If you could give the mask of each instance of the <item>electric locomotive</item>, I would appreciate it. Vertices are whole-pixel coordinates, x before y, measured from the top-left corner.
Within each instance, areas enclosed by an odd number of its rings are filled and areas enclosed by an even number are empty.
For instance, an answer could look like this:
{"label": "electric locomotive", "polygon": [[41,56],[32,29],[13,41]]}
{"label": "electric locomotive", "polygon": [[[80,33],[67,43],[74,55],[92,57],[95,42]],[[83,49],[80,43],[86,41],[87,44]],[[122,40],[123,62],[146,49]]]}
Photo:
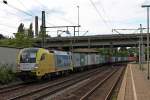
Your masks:
{"label": "electric locomotive", "polygon": [[55,73],[55,74],[59,74],[67,70],[72,70],[71,55],[71,53],[70,52],[58,51],[55,50],[49,51],[45,49],[41,48],[24,48],[26,49],[22,49],[18,55],[17,62],[17,71],[22,80],[26,80],[28,78],[42,78],[51,77],[49,76]]}

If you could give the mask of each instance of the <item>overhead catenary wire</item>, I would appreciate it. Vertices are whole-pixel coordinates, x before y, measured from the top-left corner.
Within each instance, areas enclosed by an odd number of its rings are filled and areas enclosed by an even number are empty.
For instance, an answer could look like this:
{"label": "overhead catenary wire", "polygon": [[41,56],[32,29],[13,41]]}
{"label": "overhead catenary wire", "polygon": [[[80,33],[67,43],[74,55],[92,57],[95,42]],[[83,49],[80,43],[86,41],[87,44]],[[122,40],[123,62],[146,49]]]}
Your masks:
{"label": "overhead catenary wire", "polygon": [[[19,0],[18,0],[21,5],[25,8],[27,9],[27,7]],[[31,16],[35,15],[32,11],[29,12],[33,15]],[[54,25],[54,24],[47,22],[48,24],[53,25]],[[43,20],[41,19],[43,18],[39,17],[40,20]]]}
{"label": "overhead catenary wire", "polygon": [[[31,17],[32,19],[31,20],[33,20],[34,17],[34,15],[19,8],[16,7],[10,4],[8,4],[8,2],[6,0],[0,1],[1,4],[8,6],[10,8],[20,12],[26,15]],[[3,24],[2,23],[0,25],[8,28],[17,29],[17,27],[14,27],[9,25]],[[9,12],[9,14],[16,16],[16,17],[20,17],[17,14],[14,14],[15,13]],[[26,19],[23,19],[23,20],[26,20]],[[29,18],[28,20],[30,20]],[[21,22],[22,20],[20,20]],[[23,3],[22,6],[23,6]],[[21,3],[21,2],[20,2]],[[24,6],[25,7],[25,6]],[[5,10],[6,11],[6,10]],[[22,18],[21,19],[22,19]]]}
{"label": "overhead catenary wire", "polygon": [[[62,17],[58,16],[57,17],[57,18],[66,22],[72,25],[76,25],[76,23],[72,21],[67,18],[60,16]],[[87,29],[85,29],[82,27],[80,28],[86,31],[79,31],[82,32],[87,32]],[[49,15],[45,15],[48,16],[49,18]],[[47,12],[46,14],[48,14]],[[56,17],[55,16],[55,18],[56,18]],[[85,35],[85,34],[84,33],[84,35]]]}
{"label": "overhead catenary wire", "polygon": [[[76,25],[75,22],[72,21],[67,18],[63,17],[58,17],[57,15],[57,18],[64,21],[73,25]],[[51,10],[38,0],[33,0],[37,2],[41,5],[41,7],[47,8],[46,9],[47,11]],[[48,23],[51,25],[56,26],[54,24],[47,22]],[[46,17],[47,15],[49,13],[46,13]],[[84,30],[88,30],[86,29],[84,29]],[[83,26],[82,28],[83,30]],[[55,18],[56,18],[56,17],[55,16]]]}
{"label": "overhead catenary wire", "polygon": [[[18,1],[24,8],[28,10],[28,9],[22,2],[22,0],[18,0]],[[35,14],[31,11],[29,12],[33,15]]]}
{"label": "overhead catenary wire", "polygon": [[101,4],[101,0],[99,0],[99,2],[101,6],[102,10],[107,18],[110,25],[111,26],[113,26],[113,24],[112,24],[110,19],[111,19],[107,14],[105,9],[102,3]]}
{"label": "overhead catenary wire", "polygon": [[109,25],[100,12],[92,0],[89,0],[92,5],[97,13],[99,17],[100,17],[107,27],[107,28],[111,30],[111,27]]}
{"label": "overhead catenary wire", "polygon": [[[23,10],[16,7],[12,5],[8,4],[6,0],[3,0],[3,3],[1,0],[0,3],[1,3],[8,6],[9,7],[22,13],[24,13],[24,14],[29,16],[32,17],[32,19],[28,18],[30,19],[24,18],[26,19],[21,18],[21,16],[19,17],[19,15],[15,13],[9,11],[5,9],[5,12],[9,14],[17,17],[22,19],[21,22],[23,20],[27,20],[25,19],[29,20],[33,20],[34,17],[33,16],[33,15],[27,12],[23,11]],[[5,16],[4,18],[6,18]]]}
{"label": "overhead catenary wire", "polygon": [[14,6],[7,3],[5,3],[1,1],[0,2],[3,3],[5,5],[7,5],[9,7],[19,11],[29,16],[33,17],[33,15],[27,12],[25,12],[25,11]]}
{"label": "overhead catenary wire", "polygon": [[[33,16],[32,19],[30,18],[21,18],[22,17],[17,14],[6,10],[5,11],[6,13],[10,15],[14,16],[18,18],[20,18],[23,20],[33,20]],[[4,17],[0,16],[1,20],[2,19],[10,18],[10,16],[6,16]]]}
{"label": "overhead catenary wire", "polygon": [[[71,24],[74,24],[74,22],[70,21],[71,20],[64,18],[60,18],[59,16],[59,20],[60,19]],[[38,0],[35,1],[38,2],[41,6],[42,7],[46,8],[48,10],[50,8],[47,7],[42,3]],[[107,23],[104,18],[102,18],[107,27],[109,27],[109,29],[111,29],[109,25]],[[97,8],[95,9],[99,10]],[[87,31],[86,35],[88,33]],[[99,15],[101,16],[100,13]],[[85,35],[84,33],[83,35]],[[98,12],[99,12],[100,11],[98,11]],[[83,29],[83,28],[82,27],[82,29]]]}
{"label": "overhead catenary wire", "polygon": [[[20,12],[25,14],[26,15],[27,15],[32,17],[31,21],[32,19],[33,21],[34,15],[35,14],[27,12],[23,10],[12,5],[7,3],[8,2],[4,0],[4,2],[0,1],[1,3],[7,5],[7,6],[16,10]],[[73,24],[75,23],[65,18],[60,18],[63,20],[72,24]],[[22,6],[27,9],[27,7],[20,1],[19,1]],[[47,24],[55,26],[55,25],[47,21],[46,22]],[[18,15],[16,15],[13,13],[10,14],[13,15],[14,15],[18,17]],[[43,20],[41,19],[43,18],[39,17],[40,20]],[[42,6],[44,6],[43,3]],[[46,6],[46,8],[47,8],[47,7]]]}
{"label": "overhead catenary wire", "polygon": [[[139,32],[139,28],[137,29],[130,29],[129,30],[133,30],[135,31],[130,34],[135,34],[138,30]],[[120,37],[125,35],[126,34],[121,34],[120,32],[116,31],[114,32],[120,33],[117,35]],[[119,30],[128,30],[128,29],[116,29]],[[129,37],[128,39],[132,41],[134,41]],[[135,44],[136,46],[136,41]]]}
{"label": "overhead catenary wire", "polygon": [[[68,19],[63,17],[59,17],[59,19],[60,19],[71,24],[76,24],[74,22]],[[47,11],[51,10],[38,0],[35,1],[37,2],[42,6],[40,7],[46,8]],[[47,12],[46,14],[48,14]]]}
{"label": "overhead catenary wire", "polygon": [[[7,3],[5,3],[1,1],[0,2],[2,3],[9,6],[9,7],[19,11],[27,15],[32,17],[33,19],[34,17],[34,15],[27,12],[16,7],[14,7],[14,6]],[[53,25],[54,25],[54,24],[47,22],[48,24]],[[40,21],[41,20],[43,19],[39,17]]]}
{"label": "overhead catenary wire", "polygon": [[49,10],[48,7],[47,7],[42,3],[38,0],[34,0],[39,3],[42,8],[44,8],[44,10]]}

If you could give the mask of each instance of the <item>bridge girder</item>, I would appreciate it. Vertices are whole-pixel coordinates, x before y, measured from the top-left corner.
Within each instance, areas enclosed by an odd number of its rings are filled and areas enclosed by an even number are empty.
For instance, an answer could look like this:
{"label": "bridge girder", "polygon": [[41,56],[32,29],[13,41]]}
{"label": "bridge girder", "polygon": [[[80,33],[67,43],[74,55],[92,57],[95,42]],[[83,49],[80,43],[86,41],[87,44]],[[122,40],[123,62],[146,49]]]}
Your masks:
{"label": "bridge girder", "polygon": [[[100,35],[84,36],[67,37],[54,37],[46,38],[46,40],[45,47],[48,48],[72,48],[70,47],[77,48],[100,48],[105,47],[103,48],[108,47],[136,47],[138,46],[140,34],[112,34],[110,35]],[[143,34],[144,45],[146,45],[146,33]],[[37,44],[36,45],[40,46],[41,42],[40,40],[37,40]]]}

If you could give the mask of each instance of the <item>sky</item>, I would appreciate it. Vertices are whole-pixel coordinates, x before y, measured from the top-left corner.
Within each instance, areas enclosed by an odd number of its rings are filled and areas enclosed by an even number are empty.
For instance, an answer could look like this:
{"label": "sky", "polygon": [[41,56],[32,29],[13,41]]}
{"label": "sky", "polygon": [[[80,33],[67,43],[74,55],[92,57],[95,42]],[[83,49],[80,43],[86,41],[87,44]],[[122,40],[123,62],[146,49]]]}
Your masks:
{"label": "sky", "polygon": [[[111,31],[113,30],[111,29],[138,29],[141,23],[145,28],[146,26],[146,8],[142,8],[141,5],[144,4],[150,4],[150,0],[7,0],[8,4],[7,5],[3,3],[3,0],[0,0],[0,34],[2,34],[9,37],[13,37],[13,33],[17,33],[17,28],[21,22],[25,25],[25,28],[28,28],[30,23],[33,23],[33,27],[34,25],[34,18],[35,16],[39,16],[39,25],[41,25],[41,11],[45,11],[46,13],[46,26],[60,26],[66,25],[70,26],[74,25],[78,25],[78,10],[77,6],[79,6],[79,23],[81,26],[79,30],[80,30],[80,36],[87,35],[94,35],[115,34],[119,34]],[[67,36],[69,35],[65,33],[57,32],[57,30],[61,30],[63,31],[67,30],[64,28],[60,28],[62,29],[47,29],[47,34],[53,37],[58,35],[56,34],[62,34],[63,36]],[[124,31],[119,30],[120,34],[139,32],[137,31]],[[73,36],[73,29],[69,27],[69,30],[71,34],[69,36]],[[77,32],[76,35],[78,35]]]}

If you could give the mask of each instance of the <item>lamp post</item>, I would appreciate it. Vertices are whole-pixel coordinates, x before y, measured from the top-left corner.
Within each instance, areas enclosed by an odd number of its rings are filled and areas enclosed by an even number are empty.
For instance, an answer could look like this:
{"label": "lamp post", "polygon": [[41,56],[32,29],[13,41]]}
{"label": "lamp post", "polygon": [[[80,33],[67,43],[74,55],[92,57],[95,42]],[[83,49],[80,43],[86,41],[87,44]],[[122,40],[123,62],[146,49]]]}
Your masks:
{"label": "lamp post", "polygon": [[147,78],[149,81],[150,76],[149,75],[149,9],[150,5],[142,5],[142,8],[147,8],[147,61],[148,73]]}
{"label": "lamp post", "polygon": [[140,31],[139,42],[139,62],[140,70],[142,70],[143,56],[143,51],[144,53],[143,48],[143,36],[142,35],[143,31],[142,24],[140,24],[140,29],[139,27]]}
{"label": "lamp post", "polygon": [[[79,5],[77,6],[78,10],[78,27],[79,25]],[[78,28],[78,37],[79,35],[79,26]]]}
{"label": "lamp post", "polygon": [[[67,32],[62,30],[57,30],[57,37],[61,36],[62,33]],[[58,33],[61,32],[60,34]]]}

